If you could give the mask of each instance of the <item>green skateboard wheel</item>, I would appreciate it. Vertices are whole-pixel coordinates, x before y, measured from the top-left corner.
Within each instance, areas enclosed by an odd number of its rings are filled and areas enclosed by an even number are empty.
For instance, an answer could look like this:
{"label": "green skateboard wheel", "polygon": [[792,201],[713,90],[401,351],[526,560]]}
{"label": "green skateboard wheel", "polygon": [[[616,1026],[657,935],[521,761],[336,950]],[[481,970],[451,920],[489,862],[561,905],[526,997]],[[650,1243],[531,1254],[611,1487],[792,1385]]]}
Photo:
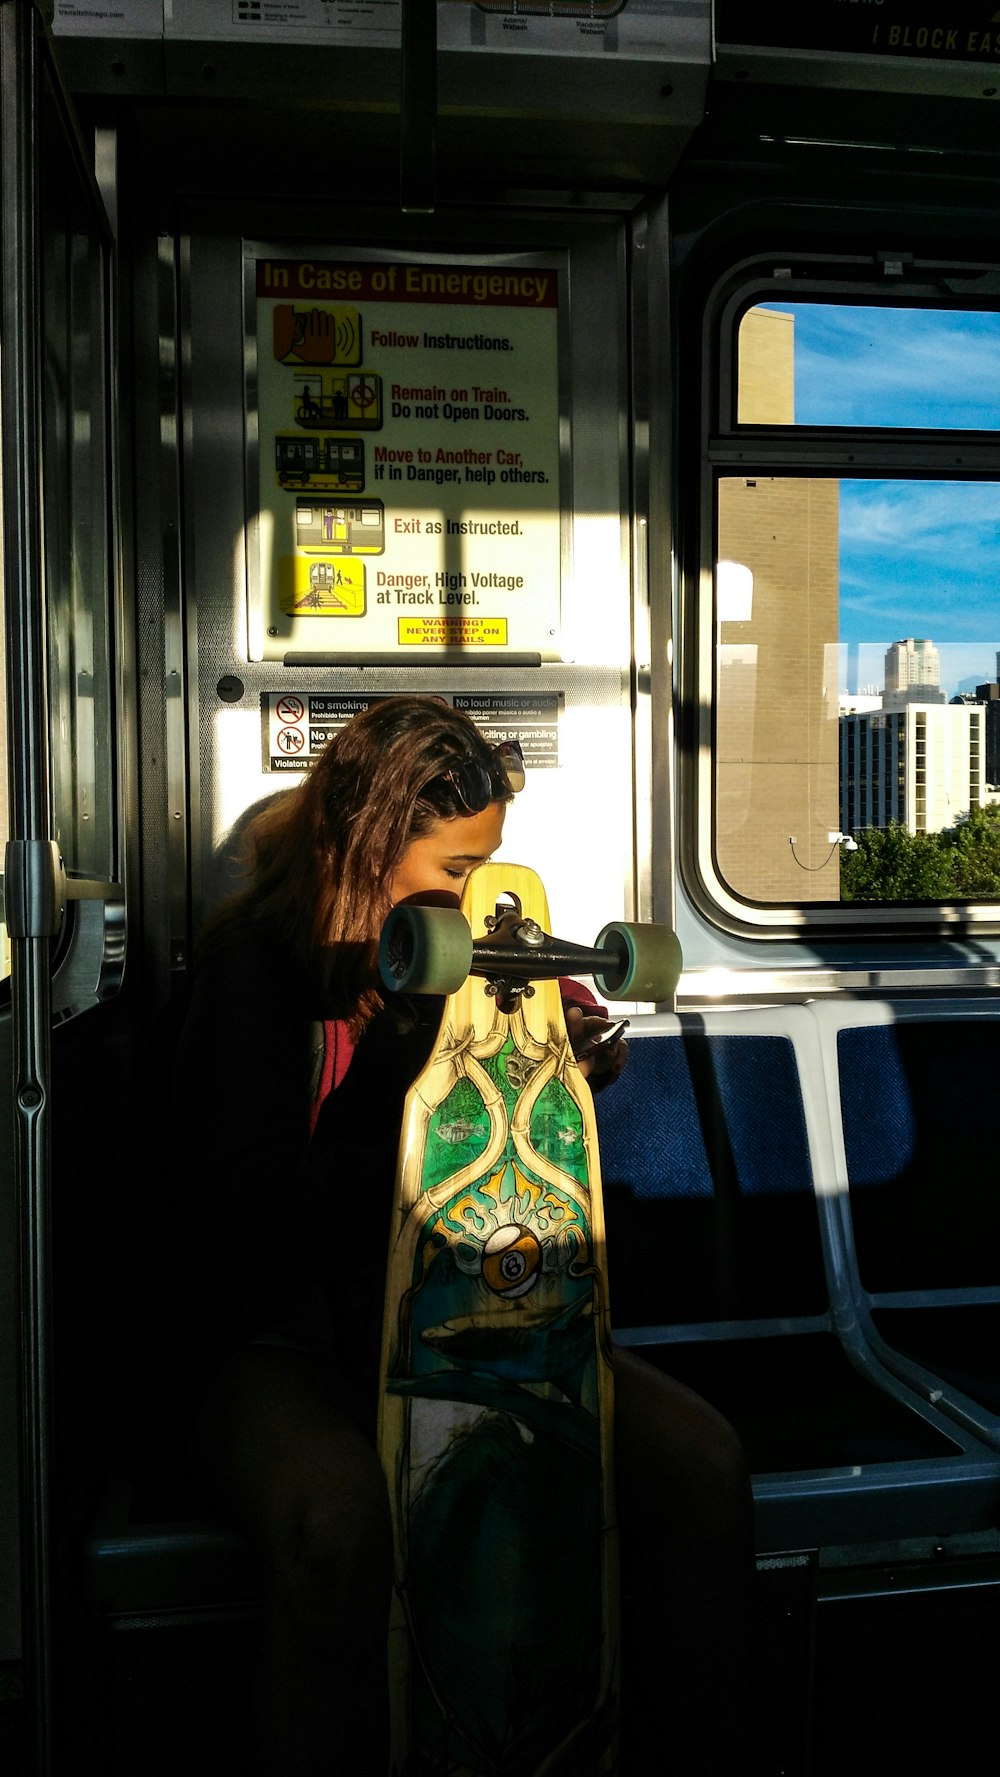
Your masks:
{"label": "green skateboard wheel", "polygon": [[595,948],[610,953],[607,968],[594,974],[595,984],[607,999],[634,1000],[657,1002],[673,998],[682,965],[682,954],[676,934],[667,926],[613,922],[604,927],[595,941]]}
{"label": "green skateboard wheel", "polygon": [[401,906],[394,909],[383,925],[379,948],[379,968],[383,983],[389,991],[444,995],[455,992],[468,977],[473,955],[472,933],[464,915],[456,908]]}

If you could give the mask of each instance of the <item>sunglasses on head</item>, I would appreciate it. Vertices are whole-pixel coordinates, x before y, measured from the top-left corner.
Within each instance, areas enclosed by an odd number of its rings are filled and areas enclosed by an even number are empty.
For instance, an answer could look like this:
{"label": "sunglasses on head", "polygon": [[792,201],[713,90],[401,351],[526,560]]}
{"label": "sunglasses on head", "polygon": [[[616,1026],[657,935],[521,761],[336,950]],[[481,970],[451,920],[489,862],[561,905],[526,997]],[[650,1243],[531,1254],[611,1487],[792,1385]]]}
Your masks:
{"label": "sunglasses on head", "polygon": [[431,780],[426,789],[444,785],[451,789],[464,809],[473,814],[482,812],[490,802],[507,791],[516,794],[525,786],[525,769],[521,745],[516,739],[509,739],[494,746],[491,750],[495,764],[491,769],[476,759],[461,759]]}

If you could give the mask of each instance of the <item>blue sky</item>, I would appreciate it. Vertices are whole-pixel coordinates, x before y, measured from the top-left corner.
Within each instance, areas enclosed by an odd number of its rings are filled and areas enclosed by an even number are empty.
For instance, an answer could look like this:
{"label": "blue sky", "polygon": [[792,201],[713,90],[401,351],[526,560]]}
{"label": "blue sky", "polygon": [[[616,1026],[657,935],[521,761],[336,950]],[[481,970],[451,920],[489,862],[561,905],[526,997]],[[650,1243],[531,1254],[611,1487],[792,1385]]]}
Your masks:
{"label": "blue sky", "polygon": [[[996,675],[996,654],[1000,644],[1000,483],[840,480],[840,633],[858,673],[852,691],[880,677],[885,647],[904,636],[928,637],[941,651],[941,681],[950,694]],[[822,305],[767,303],[795,314],[795,415],[800,424],[962,427],[1000,431],[1000,314]]]}

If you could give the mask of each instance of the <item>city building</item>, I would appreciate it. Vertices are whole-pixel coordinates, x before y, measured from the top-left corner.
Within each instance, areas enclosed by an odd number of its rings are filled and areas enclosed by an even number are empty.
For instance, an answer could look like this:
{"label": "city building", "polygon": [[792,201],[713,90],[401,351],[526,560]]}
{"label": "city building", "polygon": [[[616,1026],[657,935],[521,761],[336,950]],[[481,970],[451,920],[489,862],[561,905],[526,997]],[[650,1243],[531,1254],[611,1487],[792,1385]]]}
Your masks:
{"label": "city building", "polygon": [[959,818],[986,801],[986,709],[981,703],[907,703],[900,709],[848,715],[840,719],[840,826],[847,833],[897,822],[912,833],[935,832],[955,825]]}
{"label": "city building", "polygon": [[[985,776],[987,784],[992,787],[1000,786],[1000,679],[976,686],[976,699],[985,706]],[[998,656],[998,675],[1000,675],[1000,656]]]}
{"label": "city building", "polygon": [[939,651],[932,641],[924,639],[906,638],[891,645],[885,654],[884,689],[887,694],[917,686],[940,686],[940,662]]}
{"label": "city building", "polygon": [[888,711],[903,709],[911,703],[945,704],[948,696],[940,686],[940,655],[934,643],[926,639],[906,638],[891,645],[886,651],[882,708]]}
{"label": "city building", "polygon": [[[715,815],[716,855],[720,875],[735,893],[751,901],[839,900],[839,852],[828,840],[838,823],[838,766],[839,484],[835,478],[755,476],[722,478],[718,489],[717,664]],[[794,424],[794,319],[791,314],[759,307],[743,316],[739,337],[739,418],[747,423]],[[723,597],[722,564],[739,597]]]}

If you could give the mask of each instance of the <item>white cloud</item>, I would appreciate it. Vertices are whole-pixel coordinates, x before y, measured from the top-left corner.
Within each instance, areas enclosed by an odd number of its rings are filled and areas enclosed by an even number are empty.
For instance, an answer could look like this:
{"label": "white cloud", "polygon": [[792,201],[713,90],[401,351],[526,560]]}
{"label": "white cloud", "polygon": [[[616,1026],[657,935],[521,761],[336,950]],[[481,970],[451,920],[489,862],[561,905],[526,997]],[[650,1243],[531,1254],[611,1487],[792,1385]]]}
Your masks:
{"label": "white cloud", "polygon": [[899,549],[911,556],[928,552],[935,558],[979,555],[980,570],[988,573],[993,560],[1000,575],[1000,484],[986,483],[842,480],[840,484],[840,533],[842,549]]}
{"label": "white cloud", "polygon": [[1000,429],[1000,314],[941,310],[859,306],[833,303],[767,304],[795,315],[795,417],[800,424]]}

